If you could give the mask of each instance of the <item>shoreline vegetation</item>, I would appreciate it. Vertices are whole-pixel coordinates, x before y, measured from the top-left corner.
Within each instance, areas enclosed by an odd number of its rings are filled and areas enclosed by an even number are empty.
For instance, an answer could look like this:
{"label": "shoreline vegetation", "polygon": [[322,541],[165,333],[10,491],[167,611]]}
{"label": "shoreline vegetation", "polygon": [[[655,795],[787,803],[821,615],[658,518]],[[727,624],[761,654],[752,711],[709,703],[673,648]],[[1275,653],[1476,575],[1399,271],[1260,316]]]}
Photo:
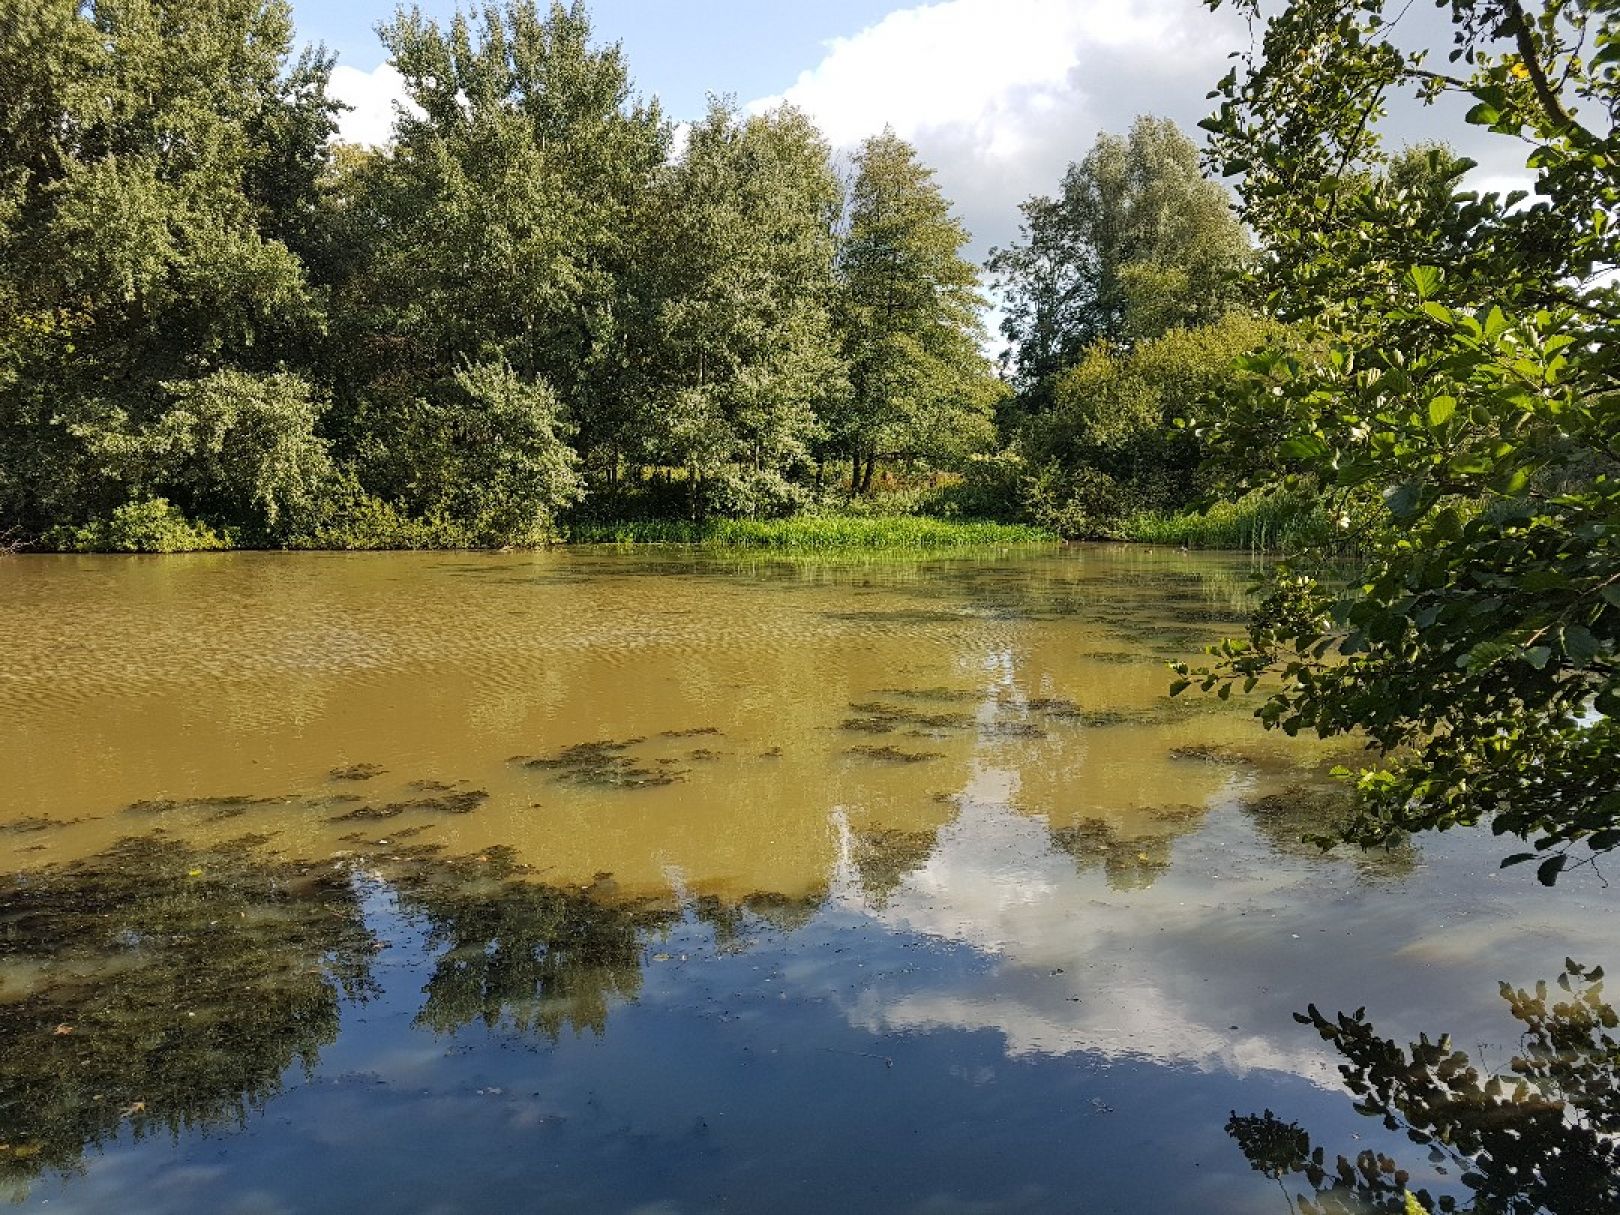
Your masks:
{"label": "shoreline vegetation", "polygon": [[1216,502],[1203,511],[1139,512],[1091,535],[1067,536],[1049,526],[1003,519],[951,517],[912,513],[883,513],[883,499],[861,504],[861,509],[832,510],[773,519],[712,518],[705,520],[642,518],[584,520],[565,525],[543,542],[525,545],[488,545],[443,519],[410,519],[388,511],[349,527],[327,530],[281,543],[258,543],[231,532],[193,525],[159,501],[148,510],[116,521],[120,526],[87,527],[53,537],[54,543],[34,551],[147,555],[234,551],[484,551],[578,545],[659,546],[805,552],[906,551],[1048,545],[1071,541],[1280,555],[1329,542],[1336,525],[1319,502],[1307,497],[1251,494],[1241,500]]}
{"label": "shoreline vegetation", "polygon": [[[622,47],[597,38],[586,6],[507,0],[438,21],[403,6],[377,32],[408,98],[381,146],[343,143],[328,52],[299,48],[289,0],[233,4],[46,0],[24,7],[12,41],[39,51],[9,64],[27,122],[0,121],[0,551],[147,552],[534,548],[573,538],[763,549],[927,549],[1066,538],[1266,549],[1287,539],[1278,519],[1236,507],[1194,522],[1187,513],[1222,495],[1206,427],[1174,425],[1232,382],[1236,357],[1287,337],[1240,286],[1253,253],[1227,188],[1207,177],[1196,145],[1170,121],[1143,115],[1125,135],[1102,134],[1047,195],[1026,199],[1012,240],[981,251],[918,150],[890,129],[844,150],[792,105],[753,115],[719,99],[685,131],[636,86]],[[993,299],[1004,305],[999,358],[986,327]]]}

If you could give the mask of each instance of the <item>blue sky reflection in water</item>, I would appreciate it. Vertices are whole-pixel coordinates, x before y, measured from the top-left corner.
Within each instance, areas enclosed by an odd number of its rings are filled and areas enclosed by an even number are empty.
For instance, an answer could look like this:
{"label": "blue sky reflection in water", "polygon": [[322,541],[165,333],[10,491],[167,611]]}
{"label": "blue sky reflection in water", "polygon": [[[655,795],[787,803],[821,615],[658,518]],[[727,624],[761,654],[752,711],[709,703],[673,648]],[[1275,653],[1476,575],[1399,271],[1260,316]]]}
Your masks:
{"label": "blue sky reflection in water", "polygon": [[[1498,841],[1459,835],[1380,862],[1313,855],[1260,792],[1312,779],[1311,752],[1229,752],[1237,714],[1196,711],[1172,721],[1113,720],[1092,691],[1138,713],[1128,689],[1157,680],[1155,620],[1214,629],[1235,568],[1219,561],[1077,551],[982,561],[763,567],[723,559],[570,555],[531,559],[209,559],[172,577],[235,581],[266,627],[316,605],[349,647],[311,677],[288,631],[258,689],[296,687],[320,704],[287,718],[216,710],[213,733],[97,740],[103,787],[141,810],[93,805],[95,784],[63,780],[62,828],[33,822],[55,808],[10,796],[0,843],[19,867],[96,855],[115,833],[163,832],[203,850],[256,830],[259,850],[353,877],[359,931],[339,943],[370,967],[352,999],[331,987],[340,1022],[241,1117],[188,1118],[184,1093],[172,1137],[156,1094],[66,1177],[47,1170],[27,1188],[24,1207],[55,1211],[822,1211],[1287,1211],[1285,1194],[1249,1166],[1223,1129],[1228,1115],[1274,1109],[1334,1148],[1388,1147],[1427,1185],[1422,1156],[1350,1109],[1324,1044],[1290,1015],[1312,1000],[1327,1010],[1365,1005],[1391,1037],[1445,1030],[1499,1066],[1516,1042],[1495,983],[1554,976],[1564,955],[1613,960],[1612,896],[1586,872],[1550,891],[1497,868]],[[494,661],[475,638],[528,610],[615,652],[565,673],[602,693],[586,705],[551,687],[538,749],[649,730],[644,709],[614,699],[620,656],[597,608],[653,594],[688,633],[623,677],[656,686],[668,663],[682,668],[687,782],[634,788],[569,783],[582,769],[533,768],[509,788],[496,778],[516,749],[476,696],[479,680],[420,670],[384,614],[365,614],[386,578],[413,597],[412,629],[443,628],[459,596],[462,672]],[[390,665],[441,690],[427,701],[449,753],[489,796],[460,812],[452,782],[420,780],[414,802],[336,792],[371,780],[315,781],[321,797],[266,799],[289,769],[322,771],[359,757],[335,723],[374,701]],[[744,747],[744,722],[724,713],[732,653],[694,641],[729,624],[719,605],[751,607],[747,625],[784,657],[810,645],[825,660],[815,723],[746,740],[750,757],[690,758]],[[79,970],[117,993],[169,946],[153,931],[114,966],[64,955],[40,967],[11,923],[0,962],[11,1007]],[[186,598],[146,567],[91,562],[158,635]],[[775,786],[747,775],[765,744],[809,751],[826,784]],[[37,736],[67,729],[70,713],[16,678],[0,691]],[[180,978],[207,1033],[232,1046],[230,996]],[[891,766],[838,756],[868,737],[877,745],[938,748],[939,758]],[[929,726],[875,712],[867,698],[898,687],[928,696]],[[708,864],[678,834],[681,807],[718,816]],[[128,692],[161,721],[167,699],[200,694],[180,674]],[[0,593],[0,616],[27,599],[55,575],[47,560]],[[105,1031],[116,1014],[88,1000],[60,1044]],[[374,753],[404,772],[384,742],[420,706],[395,705],[396,718],[370,721]],[[153,1058],[186,1057],[179,1009],[153,1038]],[[328,937],[287,933],[289,968],[309,967]],[[1180,786],[1195,802],[1154,815],[1129,804]],[[757,648],[754,713],[769,719],[776,692]],[[179,899],[223,864],[204,859],[174,876]],[[272,772],[222,784],[232,753]],[[1155,595],[1127,638],[1120,604]],[[234,913],[251,923],[282,905],[256,897]],[[194,1111],[229,1107],[230,1093],[196,1093]],[[306,877],[278,873],[271,885],[295,899]],[[585,832],[608,851],[579,853],[571,832]],[[207,786],[239,797],[184,804]],[[0,1020],[0,1033],[53,1031]],[[940,701],[947,681],[972,699]]]}

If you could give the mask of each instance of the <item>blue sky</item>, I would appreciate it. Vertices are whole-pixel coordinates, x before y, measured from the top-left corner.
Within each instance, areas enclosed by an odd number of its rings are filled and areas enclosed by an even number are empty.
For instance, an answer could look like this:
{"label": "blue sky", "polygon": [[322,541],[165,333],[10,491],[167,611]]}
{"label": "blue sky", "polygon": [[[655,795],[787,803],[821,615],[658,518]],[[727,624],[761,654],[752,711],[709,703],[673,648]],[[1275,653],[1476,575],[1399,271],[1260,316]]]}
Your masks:
{"label": "blue sky", "polygon": [[[1207,110],[1206,92],[1226,68],[1225,56],[1246,38],[1245,26],[1229,10],[1214,14],[1199,0],[799,0],[594,0],[590,7],[599,38],[622,41],[639,91],[658,96],[676,120],[701,116],[707,93],[730,94],[755,109],[789,100],[817,120],[836,148],[847,150],[888,125],[916,145],[975,238],[970,251],[977,258],[1017,237],[1018,203],[1033,193],[1053,191],[1068,163],[1083,157],[1101,130],[1124,131],[1139,112],[1172,116],[1190,131]],[[367,144],[386,141],[399,86],[373,31],[394,9],[386,0],[293,0],[302,40],[323,41],[340,55],[333,91],[356,108],[344,121],[342,137]],[[426,0],[424,11],[442,20],[454,13],[456,0]]]}
{"label": "blue sky", "polygon": [[[825,42],[872,25],[898,6],[890,0],[665,0],[596,0],[589,8],[602,41],[622,41],[642,90],[659,95],[674,114],[691,115],[701,112],[707,92],[733,93],[745,99],[778,92],[821,58]],[[293,0],[301,39],[324,42],[339,53],[341,62],[369,72],[385,57],[373,29],[391,15],[395,6],[385,0]],[[455,12],[454,0],[431,0],[420,5],[428,15],[444,18]]]}
{"label": "blue sky", "polygon": [[[1068,164],[1083,157],[1100,131],[1124,132],[1139,113],[1170,117],[1196,137],[1196,123],[1209,112],[1208,92],[1229,67],[1228,54],[1248,45],[1249,29],[1229,5],[1212,14],[1203,0],[807,0],[594,0],[589,4],[600,40],[622,42],[639,91],[659,97],[675,120],[701,116],[707,93],[732,94],[745,106],[759,110],[787,100],[812,115],[837,149],[848,150],[887,125],[916,146],[973,235],[973,257],[1017,238],[1018,204],[1032,194],[1053,192]],[[399,85],[373,30],[394,11],[389,0],[292,0],[302,41],[323,41],[341,56],[332,91],[356,108],[343,120],[342,137],[365,144],[387,141]],[[1393,142],[1419,139],[1438,129],[1463,138],[1457,149],[1482,160],[1478,183],[1499,189],[1523,179],[1522,152],[1470,139],[1452,114],[1440,129],[1431,110],[1403,113]],[[425,0],[423,10],[441,20],[455,12],[455,0]],[[1413,20],[1434,25],[1431,36],[1443,34],[1443,21],[1420,13]]]}

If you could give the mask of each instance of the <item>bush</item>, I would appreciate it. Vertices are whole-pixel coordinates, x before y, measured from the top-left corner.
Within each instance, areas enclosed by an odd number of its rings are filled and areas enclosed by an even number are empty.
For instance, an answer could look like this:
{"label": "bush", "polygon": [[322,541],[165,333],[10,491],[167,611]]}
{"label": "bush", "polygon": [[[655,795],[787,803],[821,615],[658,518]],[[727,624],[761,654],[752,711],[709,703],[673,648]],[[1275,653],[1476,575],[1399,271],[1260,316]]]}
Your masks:
{"label": "bush", "polygon": [[1197,548],[1277,552],[1298,551],[1305,547],[1350,547],[1353,530],[1333,518],[1317,493],[1299,490],[1279,492],[1255,491],[1234,502],[1218,502],[1206,511],[1177,513],[1141,512],[1123,522],[1120,538],[1141,542]]}
{"label": "bush", "polygon": [[473,532],[465,526],[440,514],[427,517],[414,516],[397,506],[373,496],[357,493],[354,498],[309,532],[290,541],[289,547],[298,549],[341,550],[428,550],[478,547]]}
{"label": "bush", "polygon": [[1029,517],[1036,523],[1066,538],[1109,539],[1126,538],[1124,520],[1140,509],[1141,502],[1136,485],[1121,485],[1105,471],[1085,465],[1069,468],[1053,463],[1045,466],[1027,483],[1025,502]]}
{"label": "bush", "polygon": [[777,519],[795,514],[808,504],[810,496],[804,488],[789,482],[775,470],[755,470],[728,466],[706,475],[698,484],[698,513],[702,516],[727,516],[760,519]]}
{"label": "bush", "polygon": [[78,527],[58,528],[47,536],[47,544],[60,550],[84,552],[164,553],[224,550],[234,546],[230,531],[217,532],[206,525],[189,520],[179,509],[163,498],[148,498],[127,503],[117,508],[105,519],[95,520]]}
{"label": "bush", "polygon": [[920,507],[921,513],[950,518],[970,518],[1014,522],[1028,522],[1031,479],[1028,467],[1020,455],[1013,452],[968,457],[954,481],[926,493]]}

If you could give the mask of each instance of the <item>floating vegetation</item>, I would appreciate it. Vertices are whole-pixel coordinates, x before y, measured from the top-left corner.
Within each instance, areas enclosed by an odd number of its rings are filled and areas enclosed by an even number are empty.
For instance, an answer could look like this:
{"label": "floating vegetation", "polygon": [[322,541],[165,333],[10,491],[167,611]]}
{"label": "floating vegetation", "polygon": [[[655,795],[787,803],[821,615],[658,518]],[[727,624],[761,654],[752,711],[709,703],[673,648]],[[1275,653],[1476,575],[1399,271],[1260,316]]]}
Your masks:
{"label": "floating vegetation", "polygon": [[431,779],[424,779],[410,781],[405,788],[417,792],[447,792],[457,789],[463,782],[449,783]]}
{"label": "floating vegetation", "polygon": [[[1118,890],[1145,889],[1170,868],[1172,843],[1179,832],[1167,830],[1163,833],[1125,836],[1113,825],[1098,818],[1088,818],[1071,825],[1052,828],[1048,834],[1054,847],[1074,858],[1080,871],[1100,866],[1110,888]],[[1183,825],[1187,820],[1162,819],[1166,826]]]}
{"label": "floating vegetation", "polygon": [[922,867],[932,855],[938,843],[938,832],[929,830],[911,831],[887,828],[874,828],[853,833],[850,855],[858,873],[862,890],[869,902],[876,908],[882,908],[908,875]]}
{"label": "floating vegetation", "polygon": [[490,795],[485,789],[459,790],[380,805],[361,805],[343,814],[332,817],[329,821],[336,822],[390,819],[409,812],[457,815],[470,813],[489,799]]}
{"label": "floating vegetation", "polygon": [[648,765],[627,753],[646,739],[638,737],[621,741],[606,740],[576,744],[565,748],[553,756],[538,758],[520,758],[515,761],[529,768],[554,771],[557,783],[604,788],[639,788],[670,785],[684,779],[686,773],[674,767],[673,763]]}
{"label": "floating vegetation", "polygon": [[774,746],[758,753],[758,758],[763,759],[776,759],[781,758],[784,754],[783,748],[779,746]]}
{"label": "floating vegetation", "polygon": [[687,758],[692,761],[699,762],[711,762],[722,758],[722,753],[708,748],[695,748],[687,753]]}
{"label": "floating vegetation", "polygon": [[298,865],[266,858],[245,842],[208,849],[140,837],[73,864],[36,869],[0,880],[0,959],[32,974],[20,996],[0,1002],[1,1179],[22,1187],[42,1172],[76,1170],[86,1149],[110,1140],[127,1125],[139,1137],[196,1127],[233,1126],[280,1090],[283,1075],[297,1062],[309,1067],[338,1033],[340,1000],[368,995],[374,940],[365,928],[356,891],[345,873],[328,865]]}
{"label": "floating vegetation", "polygon": [[981,736],[986,738],[1038,740],[1048,738],[1050,733],[1036,723],[1012,721],[1000,721],[983,726],[980,731]]}
{"label": "floating vegetation", "polygon": [[944,623],[958,623],[967,618],[961,613],[921,609],[872,609],[831,611],[820,613],[824,618],[849,623],[884,623],[921,625]]}
{"label": "floating vegetation", "polygon": [[372,845],[387,846],[402,840],[409,839],[434,828],[435,824],[420,824],[391,831],[388,838],[378,839],[368,833],[359,831],[351,832],[339,837],[342,842],[357,845]]}
{"label": "floating vegetation", "polygon": [[973,724],[973,717],[963,713],[927,713],[906,709],[883,702],[860,702],[849,705],[852,711],[860,715],[844,719],[839,728],[851,732],[878,734],[892,733],[904,727],[937,731],[966,729]]}
{"label": "floating vegetation", "polygon": [[1112,665],[1163,665],[1163,659],[1157,655],[1128,651],[1091,651],[1079,655],[1087,662]]}
{"label": "floating vegetation", "polygon": [[384,774],[387,770],[383,766],[373,763],[358,763],[331,769],[328,775],[329,779],[336,781],[367,781]]}
{"label": "floating vegetation", "polygon": [[[134,802],[125,808],[126,813],[153,815],[165,815],[177,812],[201,812],[207,821],[221,821],[237,817],[254,808],[276,805],[285,805],[294,800],[290,797],[258,797],[243,795],[182,799],[151,799]],[[353,797],[346,800],[359,800]]]}
{"label": "floating vegetation", "polygon": [[1215,744],[1193,744],[1173,747],[1169,753],[1171,760],[1206,763],[1227,766],[1254,766],[1255,761],[1230,746]]}
{"label": "floating vegetation", "polygon": [[669,739],[684,739],[711,736],[720,736],[724,732],[717,727],[709,726],[678,730],[666,730],[661,732],[661,737]]}
{"label": "floating vegetation", "polygon": [[1071,722],[1089,727],[1102,727],[1140,723],[1151,718],[1151,714],[1135,714],[1125,711],[1109,709],[1083,709],[1073,701],[1065,698],[1046,697],[1032,699],[1026,702],[1026,710],[1049,718]]}
{"label": "floating vegetation", "polygon": [[879,690],[879,695],[903,699],[947,703],[972,703],[984,699],[984,694],[980,691],[969,689],[957,689],[942,687],[910,689],[891,688]]}
{"label": "floating vegetation", "polygon": [[942,758],[942,752],[910,752],[901,750],[891,745],[883,746],[857,746],[846,749],[845,754],[886,763],[905,764],[914,764]]}
{"label": "floating vegetation", "polygon": [[26,816],[0,823],[0,833],[17,834],[32,834],[65,828],[87,820],[83,819],[54,819],[42,816]]}

